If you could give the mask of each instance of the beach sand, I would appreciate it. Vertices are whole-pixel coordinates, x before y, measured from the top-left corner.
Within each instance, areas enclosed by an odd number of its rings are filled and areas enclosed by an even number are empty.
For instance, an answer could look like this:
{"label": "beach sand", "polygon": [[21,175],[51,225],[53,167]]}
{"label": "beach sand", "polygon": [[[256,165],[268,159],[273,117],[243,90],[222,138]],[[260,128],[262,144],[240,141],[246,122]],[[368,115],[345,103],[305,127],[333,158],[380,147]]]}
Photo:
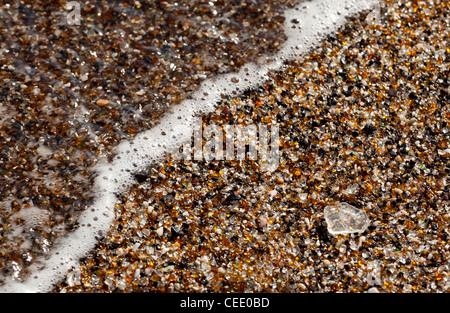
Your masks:
{"label": "beach sand", "polygon": [[[382,5],[382,21],[376,26],[367,21],[367,12],[353,17],[334,36],[330,36],[313,50],[273,72],[262,86],[223,99],[214,113],[202,115],[203,125],[278,125],[280,134],[279,167],[273,172],[261,171],[259,160],[225,160],[199,161],[177,160],[171,155],[138,175],[136,184],[125,192],[115,206],[115,218],[109,232],[100,237],[96,247],[52,289],[57,292],[449,292],[449,235],[450,208],[448,179],[450,171],[449,122],[449,3],[444,1],[425,2],[408,0],[400,4],[389,0]],[[33,32],[11,37],[5,29],[19,33],[22,28],[30,31],[30,14],[27,5],[1,9],[2,16],[22,11],[19,24],[2,25],[2,56],[0,67],[4,89],[2,101],[11,104],[2,118],[2,158],[2,234],[0,266],[4,275],[15,275],[18,280],[28,276],[27,266],[50,248],[54,239],[77,227],[76,216],[90,201],[91,166],[102,159],[112,158],[114,145],[151,126],[172,105],[184,99],[203,78],[233,70],[265,53],[274,52],[284,37],[280,32],[283,8],[295,2],[278,6],[269,1],[257,2],[226,18],[221,36],[210,29],[216,11],[238,10],[238,2],[218,2],[212,7],[200,4],[172,6],[162,3],[157,8],[130,2],[114,8],[84,7],[90,27],[74,28],[45,23],[53,11],[40,6],[42,23]],[[324,207],[343,201],[367,213],[370,226],[362,233],[332,236],[323,215]],[[20,214],[36,207],[47,212],[36,222]],[[63,59],[62,46],[68,55],[66,61],[43,61],[58,52]],[[105,41],[98,40],[98,28],[89,19],[100,23]],[[154,15],[128,16],[141,9]],[[28,57],[13,54],[27,49],[33,52]],[[117,16],[127,13],[126,28]],[[152,26],[141,32],[143,19]],[[185,35],[188,40],[168,41]],[[80,39],[81,30],[90,31]],[[47,35],[34,38],[37,31]],[[48,35],[67,27],[57,35]],[[12,47],[8,53],[4,41]]]}
{"label": "beach sand", "polygon": [[[262,172],[258,161],[213,160],[209,162],[177,160],[170,156],[138,176],[139,182],[124,195],[115,208],[116,219],[108,233],[99,242],[95,250],[55,288],[57,292],[449,292],[449,225],[450,211],[448,178],[450,173],[449,150],[449,6],[445,1],[428,2],[406,1],[402,4],[387,2],[383,8],[383,23],[374,26],[368,23],[364,13],[350,19],[337,35],[328,38],[310,53],[271,74],[267,82],[258,88],[223,100],[214,113],[202,116],[204,125],[225,125],[278,124],[280,131],[280,164],[275,172]],[[323,213],[324,206],[345,202],[366,212],[371,224],[363,233],[332,236],[328,230]]]}

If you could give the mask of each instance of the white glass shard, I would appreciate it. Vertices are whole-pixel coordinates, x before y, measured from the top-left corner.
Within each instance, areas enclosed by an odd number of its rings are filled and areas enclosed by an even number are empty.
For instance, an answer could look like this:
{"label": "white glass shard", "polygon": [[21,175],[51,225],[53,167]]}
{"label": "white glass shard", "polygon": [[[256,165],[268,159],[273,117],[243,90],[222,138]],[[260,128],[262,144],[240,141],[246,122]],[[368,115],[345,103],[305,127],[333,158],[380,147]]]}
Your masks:
{"label": "white glass shard", "polygon": [[324,214],[327,225],[328,231],[333,235],[341,234],[360,233],[364,232],[368,227],[370,222],[368,218],[366,213],[362,210],[343,202],[332,205],[326,206],[324,210]]}

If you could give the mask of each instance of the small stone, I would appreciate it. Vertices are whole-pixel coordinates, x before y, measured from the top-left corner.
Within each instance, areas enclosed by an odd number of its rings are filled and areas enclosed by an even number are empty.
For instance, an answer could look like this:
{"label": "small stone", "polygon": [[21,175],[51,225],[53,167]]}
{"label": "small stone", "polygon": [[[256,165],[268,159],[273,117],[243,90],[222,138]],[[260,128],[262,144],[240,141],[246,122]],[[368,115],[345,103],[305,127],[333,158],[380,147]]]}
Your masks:
{"label": "small stone", "polygon": [[306,193],[301,193],[298,195],[301,202],[306,202],[308,197],[308,194]]}
{"label": "small stone", "polygon": [[278,192],[276,190],[272,190],[268,192],[270,193],[269,194],[271,198],[277,197],[276,196]]}
{"label": "small stone", "polygon": [[353,184],[348,187],[347,188],[344,192],[345,194],[350,195],[354,195],[358,193],[359,189],[359,185],[357,184]]}
{"label": "small stone", "polygon": [[394,188],[393,190],[396,194],[400,195],[404,193],[403,192],[402,190],[398,188]]}
{"label": "small stone", "polygon": [[154,208],[153,206],[148,206],[147,209],[147,213],[149,213],[149,214],[153,212]]}
{"label": "small stone", "polygon": [[230,204],[235,202],[241,200],[241,197],[238,195],[234,193],[233,193],[229,195],[228,195],[226,199],[225,198],[225,203]]}
{"label": "small stone", "polygon": [[109,102],[109,100],[105,99],[100,99],[96,101],[96,104],[100,106],[104,106],[108,104]]}
{"label": "small stone", "polygon": [[450,157],[450,148],[443,150],[438,150],[438,154],[443,157]]}
{"label": "small stone", "polygon": [[368,136],[371,135],[373,135],[377,129],[376,127],[370,124],[366,124],[362,130],[363,133]]}
{"label": "small stone", "polygon": [[391,97],[396,97],[398,92],[397,91],[397,90],[392,88],[388,90],[388,95]]}
{"label": "small stone", "polygon": [[122,291],[125,290],[127,285],[125,280],[123,279],[119,279],[116,284],[116,287],[120,290]]}
{"label": "small stone", "polygon": [[341,234],[360,233],[364,232],[369,225],[369,220],[366,213],[364,211],[357,208],[346,203],[341,202],[334,205],[330,205],[325,207],[324,212],[325,220],[327,224],[328,231],[333,235]]}
{"label": "small stone", "polygon": [[259,227],[261,228],[265,228],[263,227],[267,226],[267,219],[263,217],[261,219],[260,217],[259,223]]}
{"label": "small stone", "polygon": [[371,287],[368,291],[368,293],[379,293],[378,289],[375,287]]}
{"label": "small stone", "polygon": [[169,266],[163,268],[162,271],[166,273],[173,272],[174,268],[174,267],[173,265],[169,265]]}
{"label": "small stone", "polygon": [[159,236],[162,236],[163,235],[163,231],[164,231],[163,227],[161,227],[157,229],[156,232]]}
{"label": "small stone", "polygon": [[41,92],[41,90],[37,87],[33,89],[33,95],[38,96]]}

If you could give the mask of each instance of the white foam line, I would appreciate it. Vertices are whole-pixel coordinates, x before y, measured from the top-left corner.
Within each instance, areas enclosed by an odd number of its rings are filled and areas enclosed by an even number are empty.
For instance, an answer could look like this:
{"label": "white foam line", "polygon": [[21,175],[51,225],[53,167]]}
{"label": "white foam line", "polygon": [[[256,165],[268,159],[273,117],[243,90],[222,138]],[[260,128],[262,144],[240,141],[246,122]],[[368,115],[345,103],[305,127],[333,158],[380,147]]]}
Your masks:
{"label": "white foam line", "polygon": [[[284,61],[296,58],[316,45],[329,34],[333,33],[344,23],[346,17],[374,7],[378,0],[318,0],[311,2],[302,3],[285,12],[286,21],[284,29],[288,37],[281,50],[275,57],[266,57],[256,64],[246,64],[239,73],[223,75],[204,81],[198,91],[193,94],[191,98],[174,107],[172,112],[166,114],[160,122],[151,129],[138,134],[131,142],[123,142],[117,146],[118,155],[111,164],[100,164],[95,167],[99,174],[94,183],[94,187],[98,197],[92,206],[84,211],[78,221],[81,226],[60,240],[47,259],[40,261],[45,265],[40,268],[36,265],[30,268],[32,275],[25,282],[9,281],[0,288],[0,292],[48,292],[66,274],[69,269],[78,265],[78,260],[95,247],[99,233],[106,234],[114,218],[114,206],[118,195],[133,183],[132,173],[147,168],[166,153],[178,148],[192,133],[194,114],[212,112],[217,102],[221,100],[221,95],[242,91],[247,88],[256,87],[267,79],[267,73],[272,70],[280,69]],[[239,82],[231,82],[231,78],[237,78]],[[292,23],[293,18],[297,20],[297,24]]]}

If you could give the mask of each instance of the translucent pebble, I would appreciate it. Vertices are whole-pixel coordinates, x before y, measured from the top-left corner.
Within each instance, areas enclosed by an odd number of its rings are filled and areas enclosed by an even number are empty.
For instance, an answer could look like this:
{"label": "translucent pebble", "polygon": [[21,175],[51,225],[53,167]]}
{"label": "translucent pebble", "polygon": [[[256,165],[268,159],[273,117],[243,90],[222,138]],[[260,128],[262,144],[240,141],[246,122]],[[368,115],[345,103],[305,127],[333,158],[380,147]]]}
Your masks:
{"label": "translucent pebble", "polygon": [[333,235],[341,234],[360,233],[364,232],[367,228],[369,224],[369,220],[365,212],[357,208],[346,203],[341,202],[333,205],[326,206],[324,210],[325,220],[327,224],[328,231]]}

